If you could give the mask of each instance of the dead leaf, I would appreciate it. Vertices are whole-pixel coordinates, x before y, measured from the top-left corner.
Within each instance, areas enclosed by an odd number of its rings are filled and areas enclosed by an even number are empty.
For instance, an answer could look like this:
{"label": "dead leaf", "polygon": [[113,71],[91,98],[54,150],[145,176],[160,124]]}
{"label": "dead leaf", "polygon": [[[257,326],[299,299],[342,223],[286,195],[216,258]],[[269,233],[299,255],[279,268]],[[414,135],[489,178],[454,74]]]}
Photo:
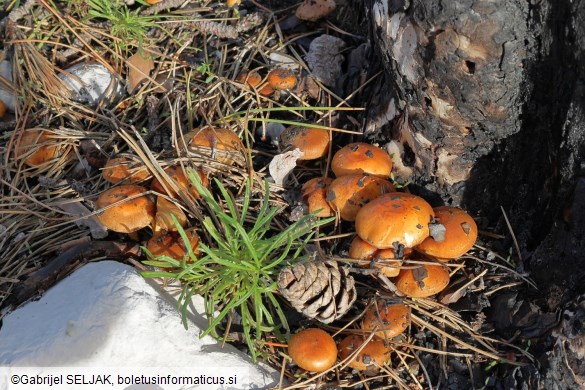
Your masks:
{"label": "dead leaf", "polygon": [[154,68],[154,61],[151,54],[146,52],[142,53],[138,52],[133,55],[127,60],[128,69],[127,90],[131,95],[144,80],[148,79],[150,73]]}
{"label": "dead leaf", "polygon": [[77,226],[82,227],[84,226],[89,228],[91,236],[95,239],[104,239],[108,234],[107,228],[100,222],[96,215],[92,215],[92,213],[89,209],[79,202],[73,202],[69,203],[63,203],[57,206],[75,218],[75,222]]}
{"label": "dead leaf", "polygon": [[269,171],[271,176],[274,180],[275,184],[282,185],[286,177],[296,166],[296,161],[305,154],[297,148],[295,149],[275,156],[272,160],[269,165]]}

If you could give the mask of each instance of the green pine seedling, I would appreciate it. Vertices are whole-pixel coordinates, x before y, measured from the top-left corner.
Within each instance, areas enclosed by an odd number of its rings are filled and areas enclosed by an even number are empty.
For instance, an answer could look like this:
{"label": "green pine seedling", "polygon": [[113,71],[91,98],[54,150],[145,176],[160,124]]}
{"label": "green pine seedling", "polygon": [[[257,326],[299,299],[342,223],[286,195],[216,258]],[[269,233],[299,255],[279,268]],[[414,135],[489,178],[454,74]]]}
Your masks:
{"label": "green pine seedling", "polygon": [[[210,324],[201,336],[209,334],[219,338],[217,328],[226,318],[236,312],[240,315],[245,339],[254,360],[258,353],[256,347],[265,333],[275,334],[284,342],[284,334],[289,333],[287,321],[277,297],[277,279],[281,268],[302,260],[302,251],[317,227],[331,222],[334,218],[318,219],[309,214],[278,233],[270,224],[282,209],[269,205],[269,183],[265,182],[265,196],[258,212],[250,209],[251,180],[246,183],[241,206],[236,205],[232,197],[219,180],[214,179],[221,203],[202,184],[199,177],[193,170],[188,170],[189,178],[214,216],[204,217],[202,226],[214,243],[199,243],[200,257],[196,258],[188,245],[190,262],[166,257],[158,257],[144,264],[177,270],[170,272],[156,271],[142,273],[146,277],[170,277],[183,282],[183,289],[179,299],[179,303],[185,327],[187,309],[193,294],[200,294],[204,297],[206,314]],[[189,243],[184,231],[177,223],[179,232],[184,242]]]}

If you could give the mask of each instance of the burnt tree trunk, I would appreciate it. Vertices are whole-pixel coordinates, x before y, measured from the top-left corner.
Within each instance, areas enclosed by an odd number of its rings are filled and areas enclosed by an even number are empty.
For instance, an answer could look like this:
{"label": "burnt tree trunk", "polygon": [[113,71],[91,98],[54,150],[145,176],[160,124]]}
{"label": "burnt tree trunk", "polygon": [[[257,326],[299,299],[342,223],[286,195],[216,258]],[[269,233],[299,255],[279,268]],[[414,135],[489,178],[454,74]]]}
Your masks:
{"label": "burnt tree trunk", "polygon": [[[414,182],[413,188],[424,195],[437,194],[436,201],[462,206],[478,217],[480,225],[507,234],[502,209],[506,212],[519,242],[524,263],[518,264],[521,271],[528,270],[541,289],[534,298],[544,312],[556,313],[571,303],[585,320],[585,304],[576,304],[574,299],[585,292],[585,14],[585,0],[464,0],[452,1],[430,0],[369,0],[352,2],[362,13],[369,30],[370,42],[385,73],[385,81],[371,101],[364,131],[372,140],[391,141],[402,157],[401,173]],[[562,379],[549,375],[550,385],[567,386],[573,382],[585,386],[585,356],[579,355],[578,364]],[[581,330],[572,335],[583,341],[585,332]],[[507,242],[502,249],[510,248],[512,242]],[[562,361],[556,365],[567,367]]]}

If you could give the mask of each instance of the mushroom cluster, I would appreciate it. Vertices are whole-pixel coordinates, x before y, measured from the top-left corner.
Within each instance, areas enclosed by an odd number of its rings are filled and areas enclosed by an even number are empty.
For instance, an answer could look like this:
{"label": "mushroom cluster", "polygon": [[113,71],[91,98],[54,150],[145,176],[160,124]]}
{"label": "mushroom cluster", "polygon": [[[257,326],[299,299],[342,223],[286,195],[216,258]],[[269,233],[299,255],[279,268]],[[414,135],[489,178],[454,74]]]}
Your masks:
{"label": "mushroom cluster", "polygon": [[[196,228],[190,225],[190,220],[185,211],[185,200],[198,200],[199,194],[187,174],[187,167],[181,164],[168,165],[164,169],[164,174],[151,172],[136,156],[129,154],[120,154],[107,160],[101,170],[102,178],[113,186],[100,194],[95,203],[98,212],[97,217],[106,228],[117,233],[132,234],[144,228],[150,228],[153,233],[144,245],[153,256],[166,256],[181,261],[192,261],[191,254],[198,256],[199,238]],[[185,137],[188,141],[187,153],[204,156],[209,163],[228,165],[241,164],[245,161],[244,147],[239,137],[231,130],[206,126],[187,133]],[[197,167],[194,172],[204,187],[209,185],[208,173]],[[189,242],[188,248],[178,232],[178,226],[183,227]]]}
{"label": "mushroom cluster", "polygon": [[262,96],[271,96],[277,91],[284,91],[292,89],[297,85],[298,80],[296,75],[292,70],[284,68],[274,68],[268,72],[264,78],[257,70],[252,70],[240,73],[235,80],[240,83],[255,91]]}

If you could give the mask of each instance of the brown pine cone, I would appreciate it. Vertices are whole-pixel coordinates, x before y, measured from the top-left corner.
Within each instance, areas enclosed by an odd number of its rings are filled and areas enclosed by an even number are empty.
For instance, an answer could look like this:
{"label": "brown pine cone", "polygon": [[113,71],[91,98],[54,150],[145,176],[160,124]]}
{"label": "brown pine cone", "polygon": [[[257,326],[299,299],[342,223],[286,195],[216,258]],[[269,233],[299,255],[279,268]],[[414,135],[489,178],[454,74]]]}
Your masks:
{"label": "brown pine cone", "polygon": [[339,266],[336,261],[316,261],[307,263],[298,263],[291,267],[284,268],[279,274],[278,283],[279,290],[295,309],[310,318],[314,318],[324,323],[329,323],[343,316],[355,301],[357,296],[353,277],[349,273],[347,269]]}

